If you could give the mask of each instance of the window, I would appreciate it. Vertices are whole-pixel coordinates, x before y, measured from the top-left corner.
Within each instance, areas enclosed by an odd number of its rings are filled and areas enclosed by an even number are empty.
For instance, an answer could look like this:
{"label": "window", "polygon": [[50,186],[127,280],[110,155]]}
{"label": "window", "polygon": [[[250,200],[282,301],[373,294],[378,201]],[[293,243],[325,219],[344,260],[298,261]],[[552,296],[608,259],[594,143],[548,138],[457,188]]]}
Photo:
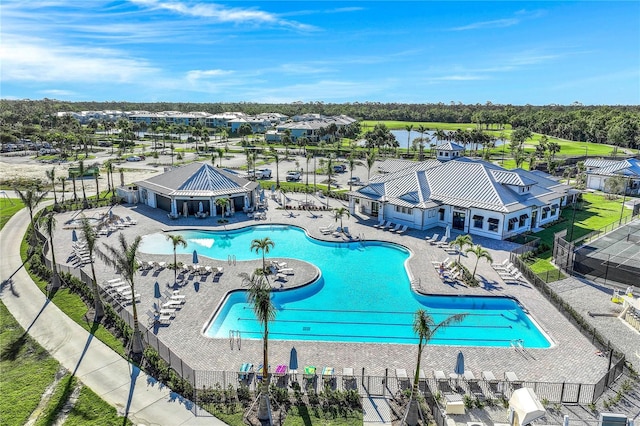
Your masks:
{"label": "window", "polygon": [[488,230],[492,232],[498,232],[499,222],[499,220],[495,218],[489,218],[488,221]]}
{"label": "window", "polygon": [[551,207],[546,206],[542,208],[542,213],[541,217],[543,220],[548,218],[547,217],[549,216],[550,208]]}
{"label": "window", "polygon": [[438,210],[439,214],[439,219],[440,221],[444,221],[445,209],[442,209],[442,208]]}
{"label": "window", "polygon": [[558,204],[554,204],[551,206],[551,210],[550,214],[551,216],[555,216],[559,207],[559,205]]}
{"label": "window", "polygon": [[399,206],[395,206],[395,211],[404,214],[412,214],[412,209],[407,207]]}
{"label": "window", "polygon": [[515,228],[515,223],[519,222],[518,221],[518,218],[514,217],[515,218],[510,218],[508,222],[508,231],[513,231]]}
{"label": "window", "polygon": [[522,214],[524,215],[520,215],[519,220],[519,227],[523,227],[526,225],[526,221],[529,217],[529,215],[527,214]]}
{"label": "window", "polygon": [[483,216],[477,215],[475,215],[472,217],[473,221],[473,227],[482,229],[483,227]]}

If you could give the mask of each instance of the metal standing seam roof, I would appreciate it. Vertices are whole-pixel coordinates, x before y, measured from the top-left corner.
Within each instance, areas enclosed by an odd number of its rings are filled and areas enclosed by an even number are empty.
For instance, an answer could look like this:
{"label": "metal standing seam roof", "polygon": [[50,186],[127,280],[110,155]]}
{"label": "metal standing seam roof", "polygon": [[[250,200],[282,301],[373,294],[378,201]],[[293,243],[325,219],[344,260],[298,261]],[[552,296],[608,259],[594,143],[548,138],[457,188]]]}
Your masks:
{"label": "metal standing seam roof", "polygon": [[251,191],[257,187],[258,183],[250,181],[205,163],[197,162],[170,170],[162,174],[143,181],[136,182],[137,185],[143,188],[147,188],[166,196],[211,196],[232,195]]}
{"label": "metal standing seam roof", "polygon": [[640,162],[636,159],[627,159],[629,160],[617,161],[613,164],[610,164],[588,172],[589,174],[610,176],[621,175],[634,177],[640,177]]}
{"label": "metal standing seam roof", "polygon": [[[380,200],[386,197],[386,201],[398,206],[429,208],[444,204],[465,208],[473,207],[506,213],[529,207],[539,207],[559,198],[567,186],[541,176],[520,170],[507,171],[496,165],[486,162],[462,158],[443,163],[439,163],[437,167],[415,167],[383,176],[372,181],[370,185],[353,192],[357,196],[374,200]],[[505,186],[505,183],[511,185],[531,185],[531,192],[519,194]]]}
{"label": "metal standing seam roof", "polygon": [[449,151],[464,151],[465,147],[461,145],[451,142],[448,142],[435,146],[434,150]]}

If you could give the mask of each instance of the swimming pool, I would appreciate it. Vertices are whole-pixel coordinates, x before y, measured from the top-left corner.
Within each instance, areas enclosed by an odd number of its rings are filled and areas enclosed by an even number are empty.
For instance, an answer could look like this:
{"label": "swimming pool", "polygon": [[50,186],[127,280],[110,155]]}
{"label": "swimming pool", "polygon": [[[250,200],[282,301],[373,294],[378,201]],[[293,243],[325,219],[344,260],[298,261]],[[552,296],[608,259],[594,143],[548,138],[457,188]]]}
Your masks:
{"label": "swimming pool", "polygon": [[[401,246],[383,242],[347,243],[325,242],[312,239],[300,228],[291,226],[261,225],[228,232],[186,231],[180,232],[188,243],[187,248],[179,248],[177,252],[187,254],[197,249],[199,255],[225,260],[232,254],[239,260],[260,259],[261,255],[249,250],[252,240],[268,237],[276,244],[267,257],[286,257],[300,259],[316,265],[322,272],[322,277],[315,282],[301,288],[273,293],[273,302],[278,311],[275,320],[270,325],[270,338],[278,340],[301,340],[415,344],[418,340],[412,328],[414,312],[419,308],[425,308],[438,322],[450,315],[463,312],[469,314],[462,322],[439,331],[430,342],[434,344],[468,346],[489,346],[508,347],[513,339],[523,339],[527,348],[546,348],[551,344],[516,302],[508,298],[488,297],[423,296],[412,292],[404,265],[411,253]],[[228,338],[229,332],[239,330],[244,338],[261,338],[261,328],[255,317],[243,291],[234,291],[227,295],[204,334],[213,338]],[[173,247],[162,233],[143,236],[140,252],[163,254],[173,254]]]}

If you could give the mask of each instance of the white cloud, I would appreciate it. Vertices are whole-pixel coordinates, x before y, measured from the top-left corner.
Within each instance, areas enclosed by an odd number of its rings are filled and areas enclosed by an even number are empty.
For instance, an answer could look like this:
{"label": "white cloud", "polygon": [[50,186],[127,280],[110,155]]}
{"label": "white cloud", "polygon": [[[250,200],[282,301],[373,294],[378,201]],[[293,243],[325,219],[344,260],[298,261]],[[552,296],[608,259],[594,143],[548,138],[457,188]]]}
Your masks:
{"label": "white cloud", "polygon": [[283,19],[279,15],[252,8],[231,8],[221,5],[213,3],[197,3],[189,5],[173,1],[149,0],[130,0],[131,2],[140,6],[155,9],[165,10],[182,15],[198,17],[211,19],[223,23],[245,24],[247,23],[264,24],[308,31],[317,29],[310,25],[304,24],[294,21]]}
{"label": "white cloud", "polygon": [[113,83],[121,83],[145,80],[156,73],[157,69],[148,64],[145,60],[140,60],[128,57],[121,52],[111,49],[100,49],[82,45],[74,46],[57,45],[49,40],[13,36],[2,33],[3,47],[0,51],[0,62],[2,62],[2,77],[4,81],[80,82],[100,84],[108,82]]}
{"label": "white cloud", "polygon": [[77,95],[77,93],[73,91],[61,89],[48,89],[46,90],[42,90],[38,92],[41,93],[45,96],[48,97],[60,98],[67,97],[72,97]]}
{"label": "white cloud", "polygon": [[496,28],[501,28],[513,26],[518,24],[521,20],[514,18],[508,18],[504,19],[499,19],[495,20],[478,22],[470,24],[463,26],[451,28],[456,31],[462,31],[479,29]]}
{"label": "white cloud", "polygon": [[488,78],[484,76],[465,74],[467,75],[461,75],[457,74],[455,75],[450,75],[438,77],[430,78],[427,80],[432,81],[468,81],[485,80]]}

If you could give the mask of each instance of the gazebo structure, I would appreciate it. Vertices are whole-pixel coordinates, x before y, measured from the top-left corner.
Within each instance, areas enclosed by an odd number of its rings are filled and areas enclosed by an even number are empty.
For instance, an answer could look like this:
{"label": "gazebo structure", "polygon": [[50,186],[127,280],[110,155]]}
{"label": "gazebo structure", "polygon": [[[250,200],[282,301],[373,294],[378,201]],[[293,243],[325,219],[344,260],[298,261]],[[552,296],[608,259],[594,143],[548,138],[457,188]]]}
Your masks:
{"label": "gazebo structure", "polygon": [[137,188],[139,202],[155,208],[167,211],[171,218],[194,216],[199,217],[231,215],[236,211],[248,211],[253,209],[259,198],[259,184],[241,177],[236,174],[215,167],[206,163],[196,162],[184,166],[171,169],[162,174],[143,181],[134,182]]}

